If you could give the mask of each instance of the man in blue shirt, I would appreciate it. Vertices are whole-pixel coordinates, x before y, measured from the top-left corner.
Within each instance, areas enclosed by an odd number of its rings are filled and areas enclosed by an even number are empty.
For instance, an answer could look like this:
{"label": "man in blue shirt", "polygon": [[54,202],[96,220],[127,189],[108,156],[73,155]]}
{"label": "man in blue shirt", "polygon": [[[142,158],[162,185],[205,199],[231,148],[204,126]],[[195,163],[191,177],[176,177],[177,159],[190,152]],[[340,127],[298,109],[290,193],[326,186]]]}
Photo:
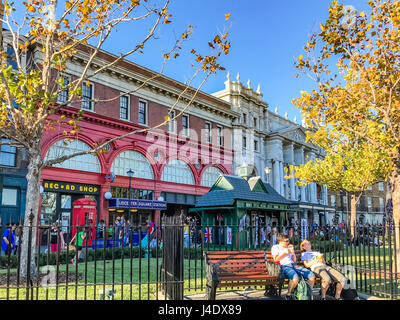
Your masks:
{"label": "man in blue shirt", "polygon": [[[9,255],[15,246],[15,240],[16,236],[15,232],[16,226],[14,223],[10,225],[12,226],[8,228],[7,228],[5,232],[3,234],[2,239],[1,250],[5,252],[5,255]],[[11,234],[10,232],[11,229]]]}

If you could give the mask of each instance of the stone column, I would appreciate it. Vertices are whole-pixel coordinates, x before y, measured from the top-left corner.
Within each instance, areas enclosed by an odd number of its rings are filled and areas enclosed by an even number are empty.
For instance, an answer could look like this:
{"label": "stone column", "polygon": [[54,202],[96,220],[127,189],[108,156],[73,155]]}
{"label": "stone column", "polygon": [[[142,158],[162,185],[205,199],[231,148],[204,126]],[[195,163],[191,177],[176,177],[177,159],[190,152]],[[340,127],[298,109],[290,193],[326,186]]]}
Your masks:
{"label": "stone column", "polygon": [[283,176],[281,172],[282,168],[280,164],[283,160],[282,144],[282,140],[279,138],[274,138],[271,140],[267,140],[266,148],[267,154],[267,159],[271,159],[273,164],[272,172],[273,178],[273,186],[276,191],[281,194],[282,194],[283,190],[281,179]]}
{"label": "stone column", "polygon": [[[296,148],[294,152],[294,156],[295,164],[298,165],[304,164],[305,160],[304,159],[304,147],[301,146],[301,147]],[[306,201],[305,194],[306,194],[305,191],[306,186],[300,186],[299,188],[300,190],[301,202],[305,202]]]}
{"label": "stone column", "polygon": [[275,160],[273,163],[273,186],[275,190],[279,193],[281,193],[280,186],[280,175],[279,171],[280,169],[280,165],[279,161]]}
{"label": "stone column", "polygon": [[[284,158],[286,162],[290,165],[295,165],[295,158],[294,149],[294,145],[295,144],[291,143],[284,147]],[[288,180],[288,184],[290,189],[290,200],[296,201],[297,200],[296,196],[295,187],[295,178],[292,178]]]}
{"label": "stone column", "polygon": [[[310,198],[312,203],[317,203],[318,201],[317,197],[317,193],[316,182],[315,184],[314,182],[310,184]],[[309,155],[309,159],[313,161],[314,162],[316,158],[315,154],[314,152],[310,152]]]}
{"label": "stone column", "polygon": [[284,179],[283,162],[281,161],[279,161],[279,165],[280,181],[280,194],[284,197],[286,196],[284,190]]}

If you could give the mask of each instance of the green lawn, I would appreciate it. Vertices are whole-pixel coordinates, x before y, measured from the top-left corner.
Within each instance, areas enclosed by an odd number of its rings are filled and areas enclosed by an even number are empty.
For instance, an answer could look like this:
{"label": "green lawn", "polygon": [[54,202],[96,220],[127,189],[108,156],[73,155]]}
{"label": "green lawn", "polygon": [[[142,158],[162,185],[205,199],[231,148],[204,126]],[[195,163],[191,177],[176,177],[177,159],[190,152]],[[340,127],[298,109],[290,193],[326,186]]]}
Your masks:
{"label": "green lawn", "polygon": [[[154,300],[162,298],[158,295],[162,288],[157,288],[157,283],[161,283],[161,276],[160,272],[162,260],[153,258],[122,259],[94,261],[86,262],[81,260],[78,265],[68,264],[68,272],[73,277],[69,283],[60,283],[57,288],[51,287],[47,289],[41,286],[33,289],[33,299],[84,300],[100,299],[99,292],[105,288],[117,290],[114,299]],[[332,251],[326,254],[326,259],[336,256],[341,264],[354,266],[357,270],[366,271],[362,274],[357,273],[355,279],[360,291],[371,294],[376,294],[384,292],[390,293],[390,280],[373,271],[381,269],[389,269],[390,261],[388,254],[388,248],[376,247],[372,250],[362,246],[360,247],[346,247],[336,252]],[[205,293],[205,267],[201,274],[202,260],[184,260],[184,294]],[[3,287],[0,291],[0,299],[26,299],[26,292],[24,288],[13,288],[7,289]],[[400,290],[400,280],[398,286],[393,284],[392,293],[397,294]],[[59,272],[66,272],[67,265],[59,265]],[[77,283],[74,276],[77,272],[81,278]],[[6,274],[8,270],[0,270],[0,274]],[[15,273],[16,269],[11,269],[10,273]]]}
{"label": "green lawn", "polygon": [[[36,283],[34,283],[33,294],[33,299],[66,300],[86,300],[99,299],[99,291],[105,288],[116,290],[115,299],[139,299],[150,300],[161,299],[158,295],[161,290],[157,290],[157,283],[161,282],[161,261],[154,258],[146,259],[121,259],[92,262],[86,262],[82,261],[76,265],[68,264],[68,274],[75,275],[76,271],[82,278],[76,282],[74,275],[72,281],[65,283],[59,283],[58,288],[50,287],[47,289],[39,285],[39,289],[36,288]],[[201,266],[201,261],[185,260],[184,265],[184,281],[185,294],[202,292],[201,285],[205,286],[205,274],[203,271],[203,278],[200,270]],[[7,299],[11,300],[20,299],[26,299],[26,288],[0,288],[0,299]],[[59,265],[59,272],[66,272],[67,265]],[[13,269],[9,271],[14,274],[17,269]],[[7,273],[7,270],[1,270],[1,273]]]}

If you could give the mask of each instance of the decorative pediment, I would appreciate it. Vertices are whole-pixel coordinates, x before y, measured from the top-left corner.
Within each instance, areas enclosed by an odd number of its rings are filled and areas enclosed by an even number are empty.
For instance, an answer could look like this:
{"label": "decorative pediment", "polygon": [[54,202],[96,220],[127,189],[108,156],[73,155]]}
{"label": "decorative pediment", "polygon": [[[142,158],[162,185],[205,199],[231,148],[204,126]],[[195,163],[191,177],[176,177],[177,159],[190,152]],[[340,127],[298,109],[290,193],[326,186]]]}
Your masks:
{"label": "decorative pediment", "polygon": [[300,126],[296,126],[298,127],[287,128],[274,132],[269,136],[279,136],[285,139],[291,140],[300,144],[307,145],[309,146],[310,144],[306,142],[306,133],[304,129]]}
{"label": "decorative pediment", "polygon": [[306,134],[303,130],[298,128],[299,129],[292,130],[283,135],[283,136],[300,143],[306,143]]}

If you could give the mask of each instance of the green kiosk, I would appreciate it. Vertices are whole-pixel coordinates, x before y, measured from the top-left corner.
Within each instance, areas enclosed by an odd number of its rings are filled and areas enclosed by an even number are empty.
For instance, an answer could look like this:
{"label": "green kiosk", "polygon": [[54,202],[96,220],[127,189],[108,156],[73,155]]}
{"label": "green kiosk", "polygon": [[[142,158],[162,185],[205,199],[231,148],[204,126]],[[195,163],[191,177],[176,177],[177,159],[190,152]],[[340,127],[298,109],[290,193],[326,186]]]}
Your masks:
{"label": "green kiosk", "polygon": [[290,210],[291,201],[287,200],[279,194],[268,183],[263,183],[260,177],[243,177],[228,175],[220,175],[218,179],[207,193],[198,199],[194,208],[190,208],[189,212],[195,212],[202,217],[202,231],[204,246],[208,250],[232,250],[263,249],[270,245],[266,240],[266,228],[271,227],[280,230],[279,227],[283,225],[287,219],[287,214]]}

